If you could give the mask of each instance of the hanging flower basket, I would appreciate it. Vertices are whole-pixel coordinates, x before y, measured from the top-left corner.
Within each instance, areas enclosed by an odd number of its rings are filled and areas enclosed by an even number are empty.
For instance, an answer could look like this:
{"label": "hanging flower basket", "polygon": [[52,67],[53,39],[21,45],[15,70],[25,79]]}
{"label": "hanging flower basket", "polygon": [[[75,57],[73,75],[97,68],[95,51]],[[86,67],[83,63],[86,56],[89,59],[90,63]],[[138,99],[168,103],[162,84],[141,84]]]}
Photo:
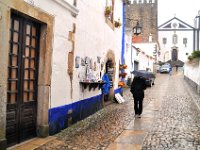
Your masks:
{"label": "hanging flower basket", "polygon": [[121,69],[127,69],[127,65],[125,64],[121,65],[123,64],[120,64],[119,69],[123,70]]}
{"label": "hanging flower basket", "polygon": [[119,81],[118,86],[122,87],[126,87],[124,86],[126,85],[124,81]]}
{"label": "hanging flower basket", "polygon": [[123,78],[125,78],[127,74],[128,73],[120,73],[119,76]]}
{"label": "hanging flower basket", "polygon": [[111,14],[111,6],[106,6],[105,11],[105,17],[109,17]]}
{"label": "hanging flower basket", "polygon": [[121,25],[120,19],[117,20],[119,21],[115,21],[114,24],[116,28],[119,28]]}

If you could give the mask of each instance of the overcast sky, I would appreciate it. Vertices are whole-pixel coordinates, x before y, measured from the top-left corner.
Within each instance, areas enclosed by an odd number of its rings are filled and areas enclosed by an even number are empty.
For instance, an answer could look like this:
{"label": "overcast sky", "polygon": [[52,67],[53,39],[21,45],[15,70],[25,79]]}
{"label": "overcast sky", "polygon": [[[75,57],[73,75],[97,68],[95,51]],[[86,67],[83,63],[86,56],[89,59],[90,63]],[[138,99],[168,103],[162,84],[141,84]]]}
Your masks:
{"label": "overcast sky", "polygon": [[173,18],[174,16],[174,15],[181,20],[187,23],[192,26],[194,25],[194,19],[197,15],[199,10],[200,10],[200,0],[158,0],[158,26],[159,26],[169,20]]}

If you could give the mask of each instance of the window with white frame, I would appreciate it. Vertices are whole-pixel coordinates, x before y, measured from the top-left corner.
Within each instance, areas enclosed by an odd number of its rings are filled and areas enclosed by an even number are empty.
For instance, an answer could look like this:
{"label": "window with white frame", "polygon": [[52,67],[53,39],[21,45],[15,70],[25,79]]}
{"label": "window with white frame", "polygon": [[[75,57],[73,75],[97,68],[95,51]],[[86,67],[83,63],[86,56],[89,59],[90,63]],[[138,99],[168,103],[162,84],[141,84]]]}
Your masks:
{"label": "window with white frame", "polygon": [[174,33],[173,37],[172,41],[173,39],[173,44],[177,44],[178,40],[178,37],[176,33],[175,35]]}
{"label": "window with white frame", "polygon": [[187,46],[187,38],[183,38],[183,43],[185,46],[186,48]]}
{"label": "window with white frame", "polygon": [[163,38],[163,43],[164,45],[167,44],[167,38]]}

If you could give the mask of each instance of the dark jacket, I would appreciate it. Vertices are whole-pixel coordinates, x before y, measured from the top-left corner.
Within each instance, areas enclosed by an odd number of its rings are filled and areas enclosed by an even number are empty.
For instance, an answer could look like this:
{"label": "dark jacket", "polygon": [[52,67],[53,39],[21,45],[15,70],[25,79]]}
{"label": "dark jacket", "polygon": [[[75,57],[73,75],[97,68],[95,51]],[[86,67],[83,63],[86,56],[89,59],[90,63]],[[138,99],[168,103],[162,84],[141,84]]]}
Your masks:
{"label": "dark jacket", "polygon": [[144,96],[144,91],[146,88],[145,79],[144,79],[140,77],[135,77],[131,85],[131,92],[133,95],[134,99],[139,100],[143,100]]}

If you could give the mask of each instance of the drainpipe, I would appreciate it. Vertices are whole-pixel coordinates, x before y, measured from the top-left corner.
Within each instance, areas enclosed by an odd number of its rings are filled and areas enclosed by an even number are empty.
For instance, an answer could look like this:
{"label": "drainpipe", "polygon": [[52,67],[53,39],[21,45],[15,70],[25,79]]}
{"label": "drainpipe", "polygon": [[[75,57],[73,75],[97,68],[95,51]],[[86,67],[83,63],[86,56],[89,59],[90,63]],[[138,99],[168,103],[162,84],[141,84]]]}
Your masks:
{"label": "drainpipe", "polygon": [[[131,61],[132,71],[133,69],[134,64],[133,59],[133,55],[132,57],[133,53],[132,40],[132,31],[131,34]],[[133,76],[131,73],[131,80]]]}
{"label": "drainpipe", "polygon": [[121,63],[124,64],[124,54],[125,40],[125,31],[124,20],[125,16],[124,18],[125,14],[125,5],[123,2],[122,13],[122,45],[121,58]]}

